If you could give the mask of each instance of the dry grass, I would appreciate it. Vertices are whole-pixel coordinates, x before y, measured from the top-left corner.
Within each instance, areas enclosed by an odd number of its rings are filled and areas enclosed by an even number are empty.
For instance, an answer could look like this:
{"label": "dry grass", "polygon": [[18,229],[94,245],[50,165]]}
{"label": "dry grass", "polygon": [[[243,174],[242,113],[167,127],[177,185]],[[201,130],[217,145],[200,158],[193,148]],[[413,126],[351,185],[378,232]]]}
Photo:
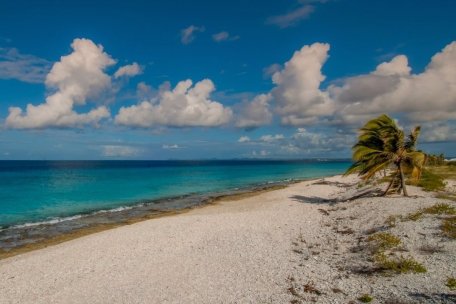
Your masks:
{"label": "dry grass", "polygon": [[372,297],[369,295],[367,294],[365,294],[361,296],[357,299],[361,302],[364,303],[369,303],[373,301],[373,297]]}
{"label": "dry grass", "polygon": [[317,289],[313,281],[312,281],[305,284],[304,283],[303,288],[304,292],[309,293],[318,294],[316,295],[320,295],[323,293]]}
{"label": "dry grass", "polygon": [[427,167],[427,170],[446,179],[451,179],[456,180],[456,166],[450,166],[446,165],[448,166],[435,166]]}
{"label": "dry grass", "polygon": [[456,202],[456,194],[450,193],[442,194],[444,193],[440,193],[435,197],[442,199],[444,199],[454,201]]}
{"label": "dry grass", "polygon": [[442,223],[440,227],[441,230],[444,235],[452,239],[456,239],[456,216],[455,216],[442,220]]}
{"label": "dry grass", "polygon": [[372,248],[374,252],[378,252],[386,250],[393,249],[397,247],[401,244],[401,240],[396,236],[390,233],[383,232],[379,232],[372,235],[368,237],[368,241],[372,246]]}
{"label": "dry grass", "polygon": [[423,170],[420,180],[417,182],[411,182],[408,184],[412,184],[421,187],[423,190],[428,191],[441,191],[445,189],[445,185],[444,178],[441,174],[437,174],[429,170]]}
{"label": "dry grass", "polygon": [[446,285],[449,289],[453,291],[454,290],[456,290],[456,278],[452,277],[451,277],[447,279]]}
{"label": "dry grass", "polygon": [[399,215],[389,215],[385,221],[385,225],[390,228],[392,228],[396,227],[397,223],[397,221],[401,219],[401,216]]}
{"label": "dry grass", "polygon": [[422,218],[427,214],[432,215],[455,215],[456,213],[456,208],[446,203],[438,203],[428,208],[426,208],[420,209],[414,212],[409,214],[402,218],[403,221],[416,221]]}
{"label": "dry grass", "polygon": [[386,256],[383,252],[380,252],[375,255],[374,259],[377,265],[387,272],[402,273],[424,273],[428,271],[422,264],[415,260],[411,257],[406,257],[402,256],[396,257],[397,256],[390,257]]}

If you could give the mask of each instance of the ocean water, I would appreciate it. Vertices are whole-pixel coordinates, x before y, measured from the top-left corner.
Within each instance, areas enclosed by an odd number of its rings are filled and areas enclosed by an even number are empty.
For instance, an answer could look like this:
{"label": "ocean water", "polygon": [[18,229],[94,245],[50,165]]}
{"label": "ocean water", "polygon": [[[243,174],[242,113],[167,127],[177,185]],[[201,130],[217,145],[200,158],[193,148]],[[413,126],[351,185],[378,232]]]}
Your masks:
{"label": "ocean water", "polygon": [[348,161],[238,161],[231,161],[0,161],[0,229],[4,231],[16,227],[34,226],[33,223],[43,223],[51,224],[66,220],[108,211],[112,212],[139,209],[152,206],[156,209],[175,209],[200,204],[205,198],[218,194],[225,194],[269,184],[334,175],[344,172],[350,164]]}

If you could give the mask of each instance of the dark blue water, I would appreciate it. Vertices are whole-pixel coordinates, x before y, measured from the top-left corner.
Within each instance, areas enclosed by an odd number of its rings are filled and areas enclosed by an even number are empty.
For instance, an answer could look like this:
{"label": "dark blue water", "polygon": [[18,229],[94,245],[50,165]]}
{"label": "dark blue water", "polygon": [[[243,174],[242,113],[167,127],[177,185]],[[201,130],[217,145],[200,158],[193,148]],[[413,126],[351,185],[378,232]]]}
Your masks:
{"label": "dark blue water", "polygon": [[99,211],[134,205],[140,202],[190,195],[217,193],[249,188],[256,185],[283,181],[293,179],[303,179],[320,177],[343,173],[351,163],[347,161],[0,161],[0,228],[67,217]]}

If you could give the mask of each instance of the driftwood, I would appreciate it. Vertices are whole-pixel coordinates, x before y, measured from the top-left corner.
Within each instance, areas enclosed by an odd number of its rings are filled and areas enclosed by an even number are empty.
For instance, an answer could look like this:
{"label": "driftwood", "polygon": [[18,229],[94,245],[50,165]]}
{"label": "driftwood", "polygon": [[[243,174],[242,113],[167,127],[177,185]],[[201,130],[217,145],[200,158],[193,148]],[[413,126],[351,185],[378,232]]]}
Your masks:
{"label": "driftwood", "polygon": [[366,197],[376,197],[383,196],[384,192],[381,189],[377,188],[372,188],[374,189],[369,189],[362,192],[359,192],[353,196],[346,198],[339,199],[338,201],[351,201],[359,198]]}
{"label": "driftwood", "polygon": [[328,185],[347,188],[354,186],[353,184],[344,183],[340,182],[335,182],[323,180],[320,180],[313,183],[315,185]]}

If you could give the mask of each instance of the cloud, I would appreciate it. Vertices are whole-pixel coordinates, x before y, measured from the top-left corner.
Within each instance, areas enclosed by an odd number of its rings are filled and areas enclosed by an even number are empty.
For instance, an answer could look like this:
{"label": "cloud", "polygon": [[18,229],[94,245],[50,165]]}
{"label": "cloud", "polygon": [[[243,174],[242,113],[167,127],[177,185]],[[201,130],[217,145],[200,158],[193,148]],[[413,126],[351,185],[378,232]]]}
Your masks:
{"label": "cloud", "polygon": [[169,145],[166,144],[162,145],[162,148],[165,149],[177,149],[181,148],[180,146],[176,144],[173,144]]}
{"label": "cloud", "polygon": [[236,35],[237,36],[231,36],[228,32],[224,31],[217,33],[213,35],[212,36],[212,37],[215,42],[230,41],[234,41],[239,39],[240,37]]}
{"label": "cloud", "polygon": [[399,55],[386,62],[381,63],[370,73],[342,79],[330,85],[325,89],[321,88],[322,83],[325,79],[321,69],[328,58],[329,44],[315,43],[295,52],[291,59],[279,70],[272,75],[272,80],[275,85],[270,92],[275,112],[281,117],[281,122],[286,125],[303,126],[318,123],[326,123],[348,125],[357,125],[376,115],[386,112],[404,117],[410,122],[443,121],[456,119],[456,42],[452,42],[435,55],[422,73],[412,74],[406,55]]}
{"label": "cloud", "polygon": [[406,55],[395,56],[390,62],[381,63],[372,73],[346,79],[341,86],[330,86],[328,91],[339,107],[340,119],[346,122],[364,120],[366,116],[371,116],[385,112],[402,114],[412,122],[420,122],[442,120],[456,120],[456,42],[452,42],[441,51],[433,56],[430,62],[422,73],[411,74]]}
{"label": "cloud", "polygon": [[137,84],[136,90],[136,94],[139,100],[147,100],[153,98],[153,96],[157,94],[157,93],[152,87],[148,85],[144,82],[141,82]]}
{"label": "cloud", "polygon": [[388,62],[384,62],[378,65],[376,69],[373,73],[374,75],[387,76],[398,75],[407,76],[411,73],[411,69],[408,65],[408,60],[406,56],[402,55],[399,55],[392,58],[392,60]]}
{"label": "cloud", "polygon": [[263,69],[263,75],[265,78],[269,78],[270,77],[275,73],[281,70],[282,68],[283,67],[279,64],[275,63]]}
{"label": "cloud", "polygon": [[254,150],[251,154],[253,157],[257,157],[262,158],[267,156],[270,155],[270,152],[266,150],[262,150],[258,151],[258,152]]}
{"label": "cloud", "polygon": [[29,103],[24,114],[20,107],[10,107],[8,116],[6,120],[6,126],[12,128],[25,129],[55,127],[66,127],[79,126],[87,124],[92,124],[96,125],[102,119],[110,116],[109,110],[104,106],[100,106],[80,115],[73,110],[73,106],[82,106],[86,104],[88,98],[94,97],[98,95],[104,90],[110,87],[111,83],[111,79],[109,75],[105,74],[104,70],[115,63],[113,59],[103,51],[102,45],[95,45],[91,40],[85,39],[75,39],[72,44],[73,52],[66,56],[61,57],[60,61],[55,63],[46,78],[45,84],[50,89],[55,91],[47,97],[45,103],[35,106]]}
{"label": "cloud", "polygon": [[252,101],[246,101],[241,103],[236,106],[237,112],[237,118],[235,123],[236,127],[248,129],[259,127],[263,125],[269,124],[272,120],[272,114],[269,109],[269,102],[272,97],[268,94],[260,94],[255,97]]}
{"label": "cloud", "polygon": [[315,11],[315,7],[312,5],[306,5],[301,6],[296,9],[289,12],[285,14],[269,17],[265,23],[275,25],[281,28],[285,28],[296,25],[302,20],[307,18]]}
{"label": "cloud", "polygon": [[193,85],[191,80],[180,81],[173,90],[168,83],[163,84],[159,90],[158,95],[150,100],[143,101],[136,105],[128,107],[122,107],[115,118],[116,123],[121,125],[146,128],[160,125],[178,127],[187,127],[191,126],[210,127],[219,126],[227,123],[231,120],[232,114],[232,110],[223,106],[221,103],[210,99],[210,95],[215,89],[213,82],[207,78]]}
{"label": "cloud", "polygon": [[181,31],[181,42],[186,45],[191,43],[195,38],[195,34],[198,32],[204,32],[205,30],[206,29],[202,26],[200,27],[192,25],[182,30]]}
{"label": "cloud", "polygon": [[142,150],[132,147],[128,146],[112,145],[106,145],[102,147],[102,155],[106,157],[132,157],[138,155],[141,151]]}
{"label": "cloud", "polygon": [[243,143],[251,141],[249,140],[251,139],[247,136],[241,136],[238,140],[239,143]]}
{"label": "cloud", "polygon": [[132,77],[137,75],[142,74],[143,71],[141,66],[138,63],[134,62],[134,63],[120,67],[115,73],[114,76],[115,78],[126,77]]}
{"label": "cloud", "polygon": [[447,142],[456,141],[456,126],[454,123],[442,122],[429,122],[422,125],[422,133],[419,139],[420,142]]}
{"label": "cloud", "polygon": [[303,153],[315,153],[332,151],[336,152],[336,155],[342,151],[348,151],[354,143],[356,138],[355,134],[346,131],[330,129],[331,130],[320,130],[319,132],[311,131],[305,128],[298,128],[294,134],[288,139],[288,149],[291,147],[290,151],[294,150]]}
{"label": "cloud", "polygon": [[285,63],[284,68],[274,73],[272,77],[272,82],[276,85],[271,92],[273,98],[276,106],[276,111],[281,117],[282,123],[288,125],[301,125],[313,123],[317,121],[319,117],[332,114],[334,110],[334,103],[330,98],[328,93],[320,90],[320,84],[325,78],[321,71],[322,66],[328,58],[329,44],[315,43],[309,46],[305,46],[300,50],[295,52],[291,59]]}
{"label": "cloud", "polygon": [[282,140],[285,138],[282,134],[277,134],[275,135],[264,135],[260,137],[260,141],[268,143],[270,143]]}
{"label": "cloud", "polygon": [[[356,139],[355,133],[329,127],[316,129],[313,126],[313,130],[302,128],[297,128],[295,132],[289,136],[285,136],[282,134],[267,134],[262,136],[257,139],[248,139],[249,147],[256,148],[255,152],[258,157],[260,155],[260,151],[267,146],[267,155],[273,155],[276,157],[288,157],[291,155],[310,155],[317,157],[323,153],[327,154],[332,153],[332,157],[339,157],[348,155],[351,147]],[[242,136],[238,141],[241,142]],[[248,142],[243,139],[242,142]]]}
{"label": "cloud", "polygon": [[43,83],[51,67],[51,63],[45,59],[30,55],[21,54],[16,48],[0,48],[0,79],[16,79],[24,82],[33,83]]}

